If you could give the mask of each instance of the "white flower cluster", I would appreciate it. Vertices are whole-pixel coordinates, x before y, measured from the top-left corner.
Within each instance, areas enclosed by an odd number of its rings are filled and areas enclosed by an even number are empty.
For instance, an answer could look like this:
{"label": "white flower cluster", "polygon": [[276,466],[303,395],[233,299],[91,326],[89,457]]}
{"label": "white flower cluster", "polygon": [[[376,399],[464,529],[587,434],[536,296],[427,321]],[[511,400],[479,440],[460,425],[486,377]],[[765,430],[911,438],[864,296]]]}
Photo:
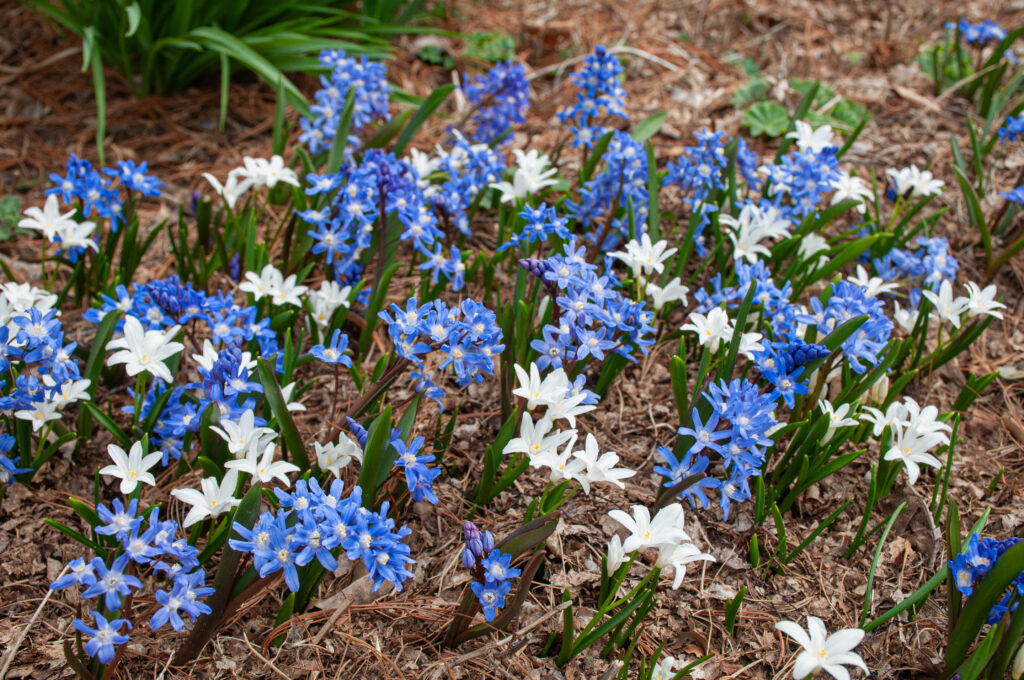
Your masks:
{"label": "white flower cluster", "polygon": [[222,197],[229,208],[233,209],[241,196],[250,189],[273,188],[278,182],[300,187],[298,175],[289,168],[285,167],[283,159],[280,155],[274,155],[269,159],[244,157],[243,161],[244,165],[235,168],[229,172],[226,182],[222,185],[216,177],[209,173],[204,173],[203,176]]}
{"label": "white flower cluster", "polygon": [[[580,435],[575,428],[576,416],[594,410],[595,406],[582,404],[589,394],[574,386],[563,369],[555,369],[542,379],[535,363],[531,363],[529,373],[519,365],[514,366],[521,386],[512,393],[526,400],[527,413],[523,414],[518,438],[511,439],[503,450],[503,454],[526,453],[533,468],[550,467],[550,480],[556,482],[567,479],[577,480],[585,492],[589,495],[591,484],[606,482],[625,488],[622,480],[637,474],[634,470],[616,467],[620,457],[614,452],[601,453],[596,438],[588,432],[583,450],[573,450]],[[535,422],[530,412],[539,407],[545,407],[545,414]],[[571,427],[562,431],[555,428],[555,420],[565,419]]]}

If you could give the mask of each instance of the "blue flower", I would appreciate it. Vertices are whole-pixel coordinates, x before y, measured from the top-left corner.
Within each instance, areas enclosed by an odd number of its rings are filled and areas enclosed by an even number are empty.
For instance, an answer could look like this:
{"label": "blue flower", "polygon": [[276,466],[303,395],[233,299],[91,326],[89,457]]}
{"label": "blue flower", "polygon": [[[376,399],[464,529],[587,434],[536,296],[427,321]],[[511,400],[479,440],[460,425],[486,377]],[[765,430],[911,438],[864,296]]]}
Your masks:
{"label": "blue flower", "polygon": [[131,623],[125,619],[116,619],[109,622],[97,611],[92,611],[95,627],[88,627],[82,619],[74,619],[73,624],[74,628],[84,635],[91,637],[84,646],[84,650],[89,656],[97,658],[101,663],[109,663],[115,656],[114,646],[126,643],[130,637],[119,632],[126,624],[131,631]]}
{"label": "blue flower", "polygon": [[511,128],[526,121],[526,112],[530,104],[530,90],[524,67],[520,64],[509,61],[496,64],[485,76],[465,77],[463,90],[469,103],[474,109],[471,121],[477,125],[472,137],[474,141],[489,144],[507,139]]}
{"label": "blue flower", "polygon": [[510,566],[512,555],[506,553],[502,553],[499,548],[494,548],[487,557],[482,560],[481,564],[484,570],[485,578],[488,582],[501,582],[521,575],[521,570],[514,568]]}
{"label": "blue flower", "polygon": [[505,603],[505,597],[509,592],[511,588],[511,582],[507,581],[482,583],[474,580],[471,584],[471,588],[480,604],[486,619],[489,622],[493,621],[498,610],[504,607]]}
{"label": "blue flower", "polygon": [[348,336],[341,333],[341,329],[336,329],[333,334],[329,345],[318,344],[311,348],[310,353],[322,362],[332,365],[342,365],[348,367],[352,367],[351,359],[344,353],[348,346]]}
{"label": "blue flower", "polygon": [[129,594],[132,588],[141,589],[143,585],[138,578],[124,572],[130,564],[130,558],[126,553],[114,560],[113,564],[109,569],[101,558],[95,557],[90,563],[95,575],[95,582],[82,593],[82,597],[89,598],[104,596],[104,604],[107,609],[113,611],[119,609],[121,605],[121,597]]}

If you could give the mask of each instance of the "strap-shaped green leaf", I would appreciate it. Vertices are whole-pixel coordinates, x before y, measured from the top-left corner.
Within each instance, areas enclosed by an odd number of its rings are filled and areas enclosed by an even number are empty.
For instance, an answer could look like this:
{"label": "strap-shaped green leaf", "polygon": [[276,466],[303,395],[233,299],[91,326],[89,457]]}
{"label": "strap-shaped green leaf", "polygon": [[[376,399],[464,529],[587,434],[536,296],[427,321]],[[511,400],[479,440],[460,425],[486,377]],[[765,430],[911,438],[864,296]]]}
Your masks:
{"label": "strap-shaped green leaf", "polygon": [[302,471],[309,469],[309,460],[300,435],[292,417],[287,408],[287,404],[274,373],[264,358],[257,359],[260,381],[264,390],[264,396],[270,406],[282,435],[284,444],[293,462]]}

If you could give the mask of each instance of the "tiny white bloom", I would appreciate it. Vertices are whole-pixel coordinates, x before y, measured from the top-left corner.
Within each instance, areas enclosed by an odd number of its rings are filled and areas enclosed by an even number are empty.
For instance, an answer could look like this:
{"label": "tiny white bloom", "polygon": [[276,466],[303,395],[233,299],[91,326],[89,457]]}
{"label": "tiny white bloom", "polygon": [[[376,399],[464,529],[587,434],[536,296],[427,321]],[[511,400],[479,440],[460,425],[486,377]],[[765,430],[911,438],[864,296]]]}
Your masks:
{"label": "tiny white bloom", "polygon": [[173,377],[164,360],[184,350],[184,344],[171,340],[177,333],[180,327],[175,326],[165,331],[155,330],[144,330],[138,318],[129,315],[124,318],[123,337],[110,341],[106,346],[107,351],[117,349],[107,360],[107,365],[125,364],[126,373],[130,376],[134,376],[144,371],[169,383],[173,383]]}
{"label": "tiny white bloom", "polygon": [[277,445],[269,444],[260,455],[255,447],[248,449],[245,458],[228,461],[225,465],[226,469],[249,473],[253,479],[258,479],[265,484],[269,483],[276,479],[280,480],[287,488],[290,484],[287,474],[299,471],[299,467],[291,463],[282,460],[274,461]]}
{"label": "tiny white bloom", "polygon": [[143,456],[142,442],[134,442],[127,453],[120,447],[114,444],[108,444],[107,451],[114,464],[103,467],[99,471],[100,475],[120,478],[120,492],[126,495],[131,494],[140,482],[154,487],[156,482],[154,475],[148,471],[162,459],[160,451]]}
{"label": "tiny white bloom", "polygon": [[869,674],[867,667],[862,658],[852,650],[857,647],[864,638],[865,632],[859,628],[843,629],[829,635],[822,621],[815,616],[807,616],[808,630],[806,632],[794,621],[783,621],[776,623],[776,628],[787,635],[804,648],[797,656],[793,670],[793,677],[797,680],[823,669],[837,680],[849,680],[850,675],[845,665],[857,666]]}
{"label": "tiny white bloom", "polygon": [[201,480],[201,490],[188,488],[171,490],[171,495],[192,507],[183,521],[183,527],[188,527],[208,517],[216,517],[239,504],[240,500],[233,498],[238,479],[238,471],[233,469],[228,471],[220,482],[214,477],[205,478]]}
{"label": "tiny white bloom", "polygon": [[996,289],[995,285],[989,285],[982,289],[975,282],[967,282],[966,287],[968,291],[967,306],[967,313],[968,317],[972,317],[986,314],[1002,320],[1003,316],[999,309],[1006,309],[1006,305],[995,300],[996,293]]}
{"label": "tiny white bloom", "polygon": [[807,123],[803,121],[795,121],[796,130],[789,132],[785,137],[796,140],[796,145],[801,153],[805,153],[809,150],[816,154],[825,148],[836,145],[832,141],[833,132],[831,126],[827,125],[823,125],[815,130]]}
{"label": "tiny white bloom", "polygon": [[612,252],[611,256],[621,260],[632,269],[634,276],[638,276],[642,273],[648,276],[654,272],[661,274],[664,270],[664,262],[676,252],[677,248],[669,248],[667,240],[661,240],[653,244],[649,235],[644,233],[639,241],[633,240],[626,243],[626,250]]}
{"label": "tiny white bloom", "polygon": [[39,230],[48,241],[54,241],[58,233],[78,225],[73,218],[74,210],[62,215],[60,211],[57,195],[52,194],[47,197],[43,209],[34,206],[28,208],[24,211],[25,217],[19,221],[18,226],[23,228]]}
{"label": "tiny white bloom", "polygon": [[686,331],[691,331],[697,334],[700,345],[709,347],[711,352],[716,352],[723,341],[727,343],[731,341],[734,330],[726,312],[722,309],[717,307],[710,310],[707,315],[691,312],[689,316],[690,323],[683,325],[679,330]]}
{"label": "tiny white bloom", "polygon": [[354,459],[362,463],[363,451],[358,444],[342,433],[337,443],[321,444],[315,441],[314,446],[318,463],[321,469],[327,470],[336,476],[340,476],[341,469],[347,466]]}

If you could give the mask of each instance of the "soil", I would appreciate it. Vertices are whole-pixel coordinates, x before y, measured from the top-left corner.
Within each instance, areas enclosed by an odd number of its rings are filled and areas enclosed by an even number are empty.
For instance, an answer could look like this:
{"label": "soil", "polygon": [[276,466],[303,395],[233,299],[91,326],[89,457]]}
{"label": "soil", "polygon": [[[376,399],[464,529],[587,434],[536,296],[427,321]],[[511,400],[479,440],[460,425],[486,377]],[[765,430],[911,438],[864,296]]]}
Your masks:
{"label": "soil", "polygon": [[[937,39],[943,23],[961,15],[1014,28],[1024,22],[1024,4],[984,2],[799,1],[603,2],[568,0],[475,3],[450,0],[444,28],[460,33],[500,30],[517,38],[517,57],[528,66],[535,97],[529,120],[516,135],[514,147],[549,149],[564,136],[554,113],[571,97],[568,75],[593,44],[625,45],[627,111],[633,122],[663,110],[669,115],[655,142],[659,160],[675,158],[701,126],[737,134],[742,116],[730,100],[747,79],[729,55],[749,56],[790,106],[797,95],[783,91],[788,77],[818,79],[842,96],[865,105],[873,118],[843,161],[860,169],[927,165],[947,186],[937,204],[949,208],[935,232],[949,239],[961,265],[960,282],[979,279],[984,260],[951,171],[950,136],[966,144],[971,104],[955,96],[938,97],[913,60],[924,43]],[[329,577],[319,589],[320,604],[282,628],[273,630],[282,588],[246,604],[193,665],[170,667],[171,652],[185,635],[158,635],[139,624],[114,677],[221,678],[610,678],[609,662],[589,653],[560,668],[540,652],[549,633],[561,627],[561,617],[549,615],[570,585],[580,614],[593,599],[600,558],[615,527],[608,510],[653,502],[659,478],[651,472],[657,445],[671,443],[677,421],[666,367],[673,348],[661,346],[625,372],[593,415],[580,423],[640,474],[627,481],[625,493],[606,487],[572,500],[552,541],[543,581],[534,586],[519,618],[524,635],[484,637],[453,651],[441,647],[442,634],[468,579],[459,564],[460,530],[483,450],[500,426],[494,384],[450,391],[445,411],[460,413],[435,507],[417,507],[408,514],[416,576],[402,592],[355,604],[331,621],[349,575]],[[678,591],[664,589],[637,645],[648,656],[664,642],[667,653],[687,661],[711,653],[694,678],[782,678],[791,674],[793,655],[773,623],[819,615],[830,630],[858,625],[876,541],[841,560],[860,519],[858,500],[838,521],[781,573],[762,578],[749,566],[746,545],[754,532],[765,547],[775,545],[774,527],[753,525],[749,506],[725,523],[717,509],[687,512],[687,529],[718,561],[692,568]],[[40,520],[44,516],[76,525],[66,499],[92,497],[92,475],[109,441],[100,434],[73,457],[56,456],[26,486],[12,485],[0,509],[0,656],[19,645],[8,678],[72,678],[61,648],[81,604],[69,591],[47,598],[47,586],[80,550]],[[0,117],[0,197],[17,192],[25,206],[40,204],[49,173],[61,171],[70,152],[95,160],[95,108],[90,75],[82,73],[80,45],[16,1],[0,2]],[[133,100],[121,75],[107,71],[107,161],[143,159],[167,186],[149,209],[154,220],[171,215],[197,191],[209,192],[201,173],[223,177],[247,155],[269,156],[276,94],[262,82],[242,76],[232,82],[226,128],[218,131],[218,83],[205,83],[174,97]],[[987,533],[1002,538],[1024,532],[1024,413],[1018,380],[1001,377],[985,390],[961,424],[949,492],[968,526],[990,507]],[[919,401],[948,411],[970,373],[1024,376],[1024,261],[1016,257],[994,279],[1008,308],[968,352],[907,392]],[[944,595],[938,591],[911,622],[905,616],[871,633],[858,650],[878,679],[934,677],[947,637]],[[876,571],[870,613],[876,616],[929,580],[945,559],[942,541],[923,513],[913,512],[893,528]],[[791,542],[800,540],[847,498],[864,498],[869,464],[857,462],[806,494],[786,522]],[[389,73],[399,87],[421,97],[453,76],[414,57],[423,44],[435,44],[458,56],[463,39],[439,36],[398,38]],[[501,537],[515,529],[544,480],[527,473],[480,517],[480,524]],[[22,281],[37,276],[37,251],[28,236],[0,241],[0,255]],[[297,420],[306,442],[321,433],[331,385],[327,380],[304,399],[309,410]],[[931,481],[893,492],[892,506],[904,500],[913,509],[930,500]],[[159,240],[144,262],[144,274],[168,273],[174,259]],[[748,588],[733,638],[724,627],[724,605],[742,587]],[[994,185],[1008,191],[1023,162],[1018,152],[1004,160]],[[421,130],[414,145],[429,149],[442,135],[443,120]],[[144,498],[148,504],[168,500],[167,479]],[[437,416],[433,406],[420,418],[426,431]],[[308,95],[318,86],[313,78],[296,79]],[[752,140],[761,155],[773,149],[771,140]],[[459,58],[455,68],[473,70],[482,65]],[[358,396],[349,384],[341,402]],[[284,645],[268,644],[285,629]]]}

